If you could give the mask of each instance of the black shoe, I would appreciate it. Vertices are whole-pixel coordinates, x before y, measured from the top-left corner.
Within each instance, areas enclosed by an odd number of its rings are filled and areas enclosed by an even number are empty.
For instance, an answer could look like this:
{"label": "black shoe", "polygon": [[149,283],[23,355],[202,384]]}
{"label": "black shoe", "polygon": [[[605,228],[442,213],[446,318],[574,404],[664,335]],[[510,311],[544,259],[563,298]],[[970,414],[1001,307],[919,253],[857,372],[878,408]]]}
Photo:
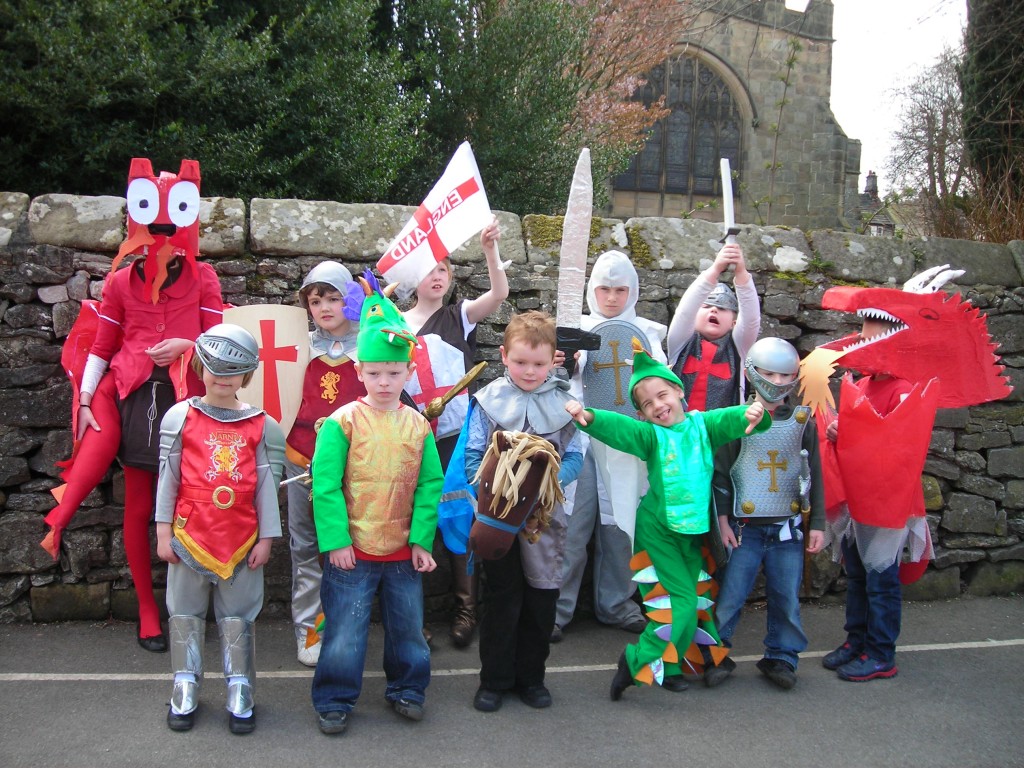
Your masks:
{"label": "black shoe", "polygon": [[499,710],[502,705],[502,693],[480,686],[474,697],[473,705],[476,710],[483,712],[494,712]]}
{"label": "black shoe", "polygon": [[191,730],[194,724],[195,716],[195,710],[186,714],[179,714],[175,713],[169,708],[167,716],[167,724],[170,729],[174,731],[186,731]]}
{"label": "black shoe", "polygon": [[785,690],[788,690],[794,687],[797,681],[796,673],[794,667],[787,662],[779,659],[763,658],[756,663],[756,665],[763,675],[764,675],[777,686]]}
{"label": "black shoe", "polygon": [[619,628],[632,634],[642,634],[647,625],[646,617],[640,616],[619,625]]}
{"label": "black shoe", "polygon": [[612,701],[618,701],[621,697],[624,691],[634,683],[633,676],[625,656],[624,651],[620,656],[618,662],[617,669],[610,686],[610,697]]}
{"label": "black shoe", "polygon": [[340,711],[332,711],[324,713],[318,713],[318,727],[321,732],[328,735],[339,734],[346,730],[348,722],[348,712]]}
{"label": "black shoe", "polygon": [[689,685],[682,674],[678,675],[664,676],[662,684],[662,688],[671,692],[681,692],[687,690]]}
{"label": "black shoe", "polygon": [[537,709],[541,709],[550,707],[552,703],[552,697],[549,691],[542,683],[541,685],[527,686],[519,690],[519,696],[523,703],[530,707]]}
{"label": "black shoe", "polygon": [[829,670],[836,670],[840,667],[858,658],[862,652],[859,648],[855,648],[851,643],[847,641],[833,651],[826,655],[822,660],[823,667]]}
{"label": "black shoe", "polygon": [[138,635],[139,627],[137,624],[137,641],[139,646],[148,651],[154,653],[164,653],[168,651],[168,642],[166,634],[162,632],[158,635],[149,637],[142,637]]}
{"label": "black shoe", "polygon": [[408,719],[415,721],[419,721],[423,719],[424,713],[424,708],[422,704],[405,698],[400,698],[391,702],[391,704],[395,712]]}
{"label": "black shoe", "polygon": [[229,713],[229,729],[231,733],[238,735],[243,735],[251,733],[256,729],[256,722],[255,707],[248,718],[243,718],[238,716],[233,713]]}
{"label": "black shoe", "polygon": [[728,655],[717,665],[711,665],[706,667],[703,674],[703,681],[706,687],[713,688],[725,681],[732,673],[736,667],[736,663]]}
{"label": "black shoe", "polygon": [[564,636],[562,628],[558,625],[556,623],[553,627],[550,637],[550,643],[558,643],[562,641]]}

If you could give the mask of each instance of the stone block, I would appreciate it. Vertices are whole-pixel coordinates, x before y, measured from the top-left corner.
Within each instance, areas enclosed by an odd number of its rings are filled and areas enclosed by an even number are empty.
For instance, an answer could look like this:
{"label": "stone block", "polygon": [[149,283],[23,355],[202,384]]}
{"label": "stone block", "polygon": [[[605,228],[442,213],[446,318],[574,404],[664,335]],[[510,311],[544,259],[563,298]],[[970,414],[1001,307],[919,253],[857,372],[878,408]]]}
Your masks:
{"label": "stone block", "polygon": [[110,584],[80,584],[54,584],[44,587],[33,587],[30,591],[30,596],[33,619],[38,622],[48,622],[78,620],[92,621],[106,619],[110,614]]}
{"label": "stone block", "polygon": [[978,549],[965,549],[949,550],[939,547],[935,547],[933,562],[936,569],[945,569],[951,566],[982,560],[986,558],[986,551]]}
{"label": "stone block", "polygon": [[934,424],[935,428],[954,429],[962,429],[966,427],[969,421],[969,411],[965,408],[957,409],[938,409]]}
{"label": "stone block", "polygon": [[0,577],[0,606],[6,606],[10,604],[29,590],[31,585],[30,578],[26,575],[22,574],[8,577]]}
{"label": "stone block", "polygon": [[53,559],[38,545],[46,533],[42,516],[32,512],[8,512],[0,516],[0,541],[3,545],[0,549],[0,574],[30,574],[47,571],[56,567]]}
{"label": "stone block", "polygon": [[957,533],[981,533],[1001,536],[1006,534],[1006,514],[1004,510],[997,510],[994,502],[979,496],[963,493],[953,493],[949,498],[942,521],[942,528]]}
{"label": "stone block", "polygon": [[28,481],[31,477],[27,460],[21,457],[13,456],[0,455],[0,487],[14,485]]}
{"label": "stone block", "polygon": [[80,304],[76,301],[64,301],[53,306],[52,314],[54,335],[59,339],[67,337],[71,331],[79,314],[80,308]]}
{"label": "stone block", "polygon": [[45,304],[54,304],[67,301],[69,297],[68,290],[66,286],[62,284],[60,285],[41,286],[37,292],[38,299]]}
{"label": "stone block", "polygon": [[48,512],[54,505],[54,500],[51,494],[47,493],[10,493],[7,498],[6,511],[11,512],[33,512],[37,513]]}
{"label": "stone block", "polygon": [[32,200],[28,213],[29,232],[34,242],[99,251],[116,251],[125,236],[125,217],[126,201],[123,197],[103,196],[94,197],[63,194],[46,194]]}
{"label": "stone block", "polygon": [[864,280],[883,285],[896,286],[901,285],[913,275],[915,257],[909,241],[890,238],[879,238],[829,230],[815,230],[808,235],[821,259],[833,263],[836,274],[848,281]]}
{"label": "stone block", "polygon": [[69,569],[76,579],[82,579],[91,568],[104,566],[108,564],[107,536],[104,532],[93,529],[67,530],[63,536],[63,550],[67,560]]}
{"label": "stone block", "polygon": [[[138,602],[136,592],[133,588],[125,589],[110,589],[110,614],[114,619],[133,622],[138,620]],[[163,621],[168,618],[166,608],[166,590],[162,588],[154,588],[154,596]],[[211,637],[217,637],[215,628]],[[214,615],[211,609],[210,616]]]}
{"label": "stone block", "polygon": [[200,199],[199,228],[199,249],[201,254],[210,257],[225,257],[242,255],[245,250],[247,231],[247,219],[244,201],[236,198],[213,197]]}
{"label": "stone block", "polygon": [[1004,507],[1008,509],[1012,509],[1016,510],[1024,508],[1024,480],[1009,480],[1006,484],[1006,494],[1002,501]]}
{"label": "stone block", "polygon": [[0,368],[0,389],[8,389],[34,386],[45,382],[53,376],[60,374],[60,367],[53,364],[46,364],[42,365],[34,365],[6,368]]}
{"label": "stone block", "polygon": [[929,567],[918,581],[902,586],[902,596],[905,601],[916,601],[943,600],[959,597],[961,585],[961,574],[959,568],[953,567],[938,569]]}
{"label": "stone block", "polygon": [[958,482],[958,486],[961,490],[998,501],[1002,501],[1006,495],[1006,490],[1004,485],[997,481],[982,475],[968,474],[963,474]]}
{"label": "stone block", "polygon": [[16,329],[37,329],[50,328],[52,323],[51,309],[39,304],[19,304],[9,308],[4,315],[4,323]]}
{"label": "stone block", "polygon": [[956,481],[960,478],[961,470],[952,462],[936,458],[929,456],[925,462],[924,471],[930,474],[947,480]]}
{"label": "stone block", "polygon": [[57,429],[48,433],[45,441],[40,449],[30,460],[30,466],[36,473],[45,475],[52,478],[59,478],[64,469],[55,465],[57,462],[66,460],[71,456],[73,448],[73,441],[70,429]]}
{"label": "stone block", "polygon": [[64,381],[44,389],[28,391],[20,390],[12,390],[0,391],[0,425],[7,425],[23,427],[46,427],[67,428],[67,420],[71,405],[71,392],[69,383]]}
{"label": "stone block", "polygon": [[989,548],[996,548],[1010,546],[1016,544],[1021,540],[1018,536],[1000,536],[981,534],[969,533],[967,534],[947,535],[942,537],[942,545],[950,549]]}
{"label": "stone block", "polygon": [[984,449],[1009,446],[1012,442],[1010,434],[1005,431],[985,431],[974,434],[962,434],[957,437],[956,446],[959,449],[965,451],[980,451]]}
{"label": "stone block", "polygon": [[995,562],[999,562],[1009,560],[1017,560],[1024,561],[1024,543],[1020,543],[1006,548],[992,549],[987,551],[987,556],[990,561]]}
{"label": "stone block", "polygon": [[90,280],[88,272],[80,270],[75,273],[66,283],[66,288],[69,299],[77,301],[83,301],[90,298],[89,292]]}
{"label": "stone block", "polygon": [[933,237],[913,241],[917,250],[922,254],[918,269],[922,270],[941,265],[954,264],[960,269],[965,269],[965,274],[956,279],[956,284],[961,286],[974,285],[981,283],[1005,286],[1012,288],[1021,286],[1021,275],[1017,269],[1010,251],[1005,245],[992,243],[973,242],[967,243],[961,240]]}
{"label": "stone block", "polygon": [[978,563],[968,569],[966,594],[978,596],[999,595],[1008,595],[1024,591],[1024,561],[1015,561],[985,562]]}
{"label": "stone block", "polygon": [[1003,477],[1020,479],[1024,468],[1024,444],[1010,447],[993,449],[988,452],[988,474],[994,477]]}
{"label": "stone block", "polygon": [[944,503],[941,486],[937,479],[928,475],[922,475],[921,480],[925,506],[926,511],[937,511],[943,509]]}

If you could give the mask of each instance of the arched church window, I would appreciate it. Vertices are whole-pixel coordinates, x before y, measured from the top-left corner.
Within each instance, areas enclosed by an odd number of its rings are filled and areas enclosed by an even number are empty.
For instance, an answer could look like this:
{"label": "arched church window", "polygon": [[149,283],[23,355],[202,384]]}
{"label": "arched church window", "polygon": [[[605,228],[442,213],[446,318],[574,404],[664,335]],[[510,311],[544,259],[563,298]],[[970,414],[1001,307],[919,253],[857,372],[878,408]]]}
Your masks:
{"label": "arched church window", "polygon": [[614,190],[718,197],[721,192],[719,160],[727,157],[734,171],[740,170],[741,115],[727,84],[710,68],[696,58],[682,56],[671,59],[651,72],[646,85],[636,97],[649,104],[664,94],[671,113],[652,127],[646,145],[633,158],[627,171],[617,176],[613,182]]}

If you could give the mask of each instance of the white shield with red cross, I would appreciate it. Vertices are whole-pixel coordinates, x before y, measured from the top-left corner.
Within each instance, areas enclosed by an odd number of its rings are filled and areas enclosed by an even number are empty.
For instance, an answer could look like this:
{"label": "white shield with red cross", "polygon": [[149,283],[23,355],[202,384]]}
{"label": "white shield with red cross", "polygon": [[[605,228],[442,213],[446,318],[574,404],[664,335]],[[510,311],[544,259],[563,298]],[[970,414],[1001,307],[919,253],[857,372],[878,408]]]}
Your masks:
{"label": "white shield with red cross", "polygon": [[260,365],[249,385],[239,391],[239,399],[264,410],[279,422],[284,433],[288,435],[301,403],[304,373],[309,360],[309,325],[306,311],[299,307],[273,304],[229,308],[224,311],[224,322],[239,325],[253,334],[259,346]]}
{"label": "white shield with red cross", "polygon": [[[414,351],[415,372],[405,387],[406,392],[411,396],[421,411],[434,399],[446,394],[465,374],[465,359],[462,351],[445,342],[437,334],[428,334],[418,338],[419,345]],[[447,404],[435,427],[435,436],[439,439],[460,432],[467,415],[469,398],[464,391]]]}

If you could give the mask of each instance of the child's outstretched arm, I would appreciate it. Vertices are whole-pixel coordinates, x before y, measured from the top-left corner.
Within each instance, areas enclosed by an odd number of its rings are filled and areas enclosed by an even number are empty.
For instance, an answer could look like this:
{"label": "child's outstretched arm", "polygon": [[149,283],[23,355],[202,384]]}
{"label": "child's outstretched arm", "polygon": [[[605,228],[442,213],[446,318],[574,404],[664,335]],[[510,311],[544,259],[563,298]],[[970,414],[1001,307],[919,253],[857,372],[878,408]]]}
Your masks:
{"label": "child's outstretched arm", "polygon": [[509,286],[506,271],[502,268],[498,252],[498,242],[500,238],[500,231],[496,216],[480,233],[480,243],[485,256],[490,284],[489,290],[477,298],[467,301],[464,306],[466,317],[469,322],[475,324],[480,322],[493,313],[509,295]]}
{"label": "child's outstretched arm", "polygon": [[[684,344],[690,339],[694,332],[697,312],[717,283],[721,274],[731,265],[736,265],[738,271],[743,262],[743,252],[737,244],[725,245],[718,253],[712,265],[697,276],[686,289],[678,304],[669,327],[667,338],[668,359],[673,365]],[[747,271],[743,265],[744,274]]]}
{"label": "child's outstretched arm", "polygon": [[587,412],[580,402],[575,400],[571,400],[565,404],[565,410],[572,416],[575,421],[584,426],[588,426],[594,419],[593,414]]}
{"label": "child's outstretched arm", "polygon": [[759,402],[754,402],[747,408],[745,416],[749,424],[744,434],[749,435],[753,433],[755,428],[760,424],[764,416],[764,406]]}

